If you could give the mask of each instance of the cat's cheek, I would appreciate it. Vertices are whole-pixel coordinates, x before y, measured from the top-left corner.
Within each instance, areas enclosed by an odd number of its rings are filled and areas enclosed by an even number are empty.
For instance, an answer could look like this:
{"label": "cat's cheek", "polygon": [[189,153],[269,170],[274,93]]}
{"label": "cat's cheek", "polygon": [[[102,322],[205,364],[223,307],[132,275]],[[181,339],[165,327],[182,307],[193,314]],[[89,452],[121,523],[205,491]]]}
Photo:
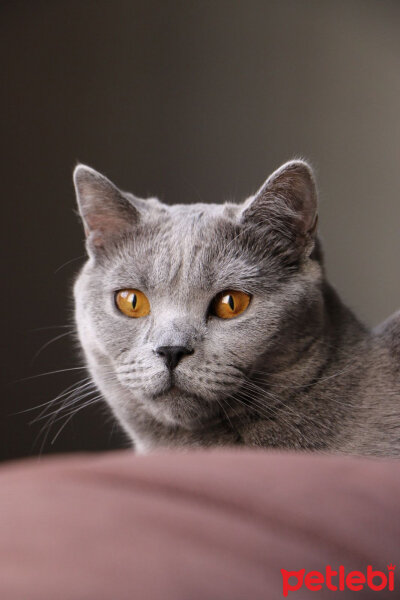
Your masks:
{"label": "cat's cheek", "polygon": [[206,356],[209,352],[218,356],[221,361],[229,362],[230,355],[234,355],[238,357],[246,364],[257,356],[267,341],[269,336],[275,332],[276,327],[272,326],[263,326],[260,322],[260,318],[253,316],[248,316],[238,317],[228,322],[218,322],[212,323],[207,338],[208,343],[205,349]]}

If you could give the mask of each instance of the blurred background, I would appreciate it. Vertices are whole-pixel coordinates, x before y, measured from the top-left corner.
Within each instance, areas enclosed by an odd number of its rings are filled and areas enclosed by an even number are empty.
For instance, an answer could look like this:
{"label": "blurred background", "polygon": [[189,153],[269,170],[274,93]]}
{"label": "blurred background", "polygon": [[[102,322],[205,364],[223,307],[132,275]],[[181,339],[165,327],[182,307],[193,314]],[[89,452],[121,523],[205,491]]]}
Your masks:
{"label": "blurred background", "polygon": [[372,326],[400,307],[400,282],[398,264],[400,253],[400,4],[394,0],[277,0],[185,0],[2,1],[0,5],[0,55],[3,89],[1,96],[2,186],[2,353],[0,428],[0,460],[41,453],[123,447],[127,443],[103,403],[84,408],[71,419],[40,415],[41,409],[31,409],[54,398],[86,375],[71,331],[72,317],[71,284],[84,259],[83,232],[76,216],[71,173],[78,159],[105,173],[121,187],[143,196],[153,194],[168,202],[241,200],[257,189],[272,170],[294,155],[309,158],[317,170],[320,193],[320,221],[329,277],[349,305]]}

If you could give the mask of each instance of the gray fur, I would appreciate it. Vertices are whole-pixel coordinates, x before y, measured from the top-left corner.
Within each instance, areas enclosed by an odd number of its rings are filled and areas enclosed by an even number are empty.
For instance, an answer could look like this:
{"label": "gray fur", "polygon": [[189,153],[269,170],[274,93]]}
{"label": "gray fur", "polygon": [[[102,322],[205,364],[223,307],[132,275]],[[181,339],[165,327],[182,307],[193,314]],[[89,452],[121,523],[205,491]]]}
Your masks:
{"label": "gray fur", "polygon": [[[119,190],[103,176],[82,164],[75,169],[74,177],[79,207],[87,235],[88,259],[75,283],[76,324],[91,376],[139,452],[144,452],[161,447],[187,447],[237,445],[315,450],[370,455],[400,456],[400,312],[373,332],[364,327],[340,300],[325,278],[320,242],[316,236],[317,196],[311,167],[303,161],[291,161],[275,172],[255,195],[242,204],[165,205],[155,199],[141,200]],[[227,321],[207,314],[214,295],[228,288],[242,290],[253,295],[247,311]],[[114,293],[121,288],[138,288],[150,299],[151,314],[135,320],[119,313],[114,304]],[[186,346],[195,352],[184,357],[174,371],[173,388],[169,371],[154,349],[170,345]]]}

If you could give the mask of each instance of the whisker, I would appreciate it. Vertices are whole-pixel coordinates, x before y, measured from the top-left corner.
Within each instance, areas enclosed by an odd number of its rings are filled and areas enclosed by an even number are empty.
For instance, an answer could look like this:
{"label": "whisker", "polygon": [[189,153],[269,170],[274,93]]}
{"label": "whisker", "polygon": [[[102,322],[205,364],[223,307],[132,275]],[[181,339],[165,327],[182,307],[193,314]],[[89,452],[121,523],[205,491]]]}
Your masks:
{"label": "whisker", "polygon": [[81,255],[81,256],[71,259],[67,261],[60,266],[54,271],[54,275],[56,274],[62,269],[66,266],[74,262],[83,258],[85,258],[86,255]]}
{"label": "whisker", "polygon": [[61,334],[53,338],[41,346],[39,350],[35,353],[31,361],[31,367],[36,359],[39,355],[40,355],[43,350],[56,341],[67,336],[71,335],[70,331]]}
{"label": "whisker", "polygon": [[17,380],[13,382],[14,384],[35,379],[37,378],[55,374],[63,373],[72,371],[81,370],[87,369],[86,365],[81,367],[75,367],[56,370],[38,374]]}
{"label": "whisker", "polygon": [[68,393],[74,386],[78,386],[82,383],[88,380],[91,380],[91,376],[77,382],[75,382],[69,386],[62,392],[59,395],[52,399],[35,406],[25,409],[11,414],[16,415],[17,415],[33,411],[38,409],[44,406],[46,406],[54,402]]}
{"label": "whisker", "polygon": [[[295,417],[318,425],[318,427],[323,428],[326,430],[329,428],[321,422],[314,419],[308,414],[304,412],[296,411],[294,407],[287,404],[281,399],[256,385],[251,382],[247,381],[246,383],[247,385],[252,384],[247,388],[260,392],[270,398],[277,401],[278,405],[281,405]],[[260,403],[260,400],[257,401]]]}
{"label": "whisker", "polygon": [[41,331],[51,329],[56,329],[67,328],[73,331],[74,329],[72,326],[68,325],[55,325],[51,326],[48,326],[40,327],[28,330],[31,332]]}
{"label": "whisker", "polygon": [[65,409],[79,402],[86,397],[94,392],[96,388],[94,384],[91,384],[89,390],[76,396],[76,394],[72,394],[62,401],[62,405],[51,412],[47,412],[46,408],[40,415],[31,421],[30,424],[36,423],[44,419],[58,414]]}

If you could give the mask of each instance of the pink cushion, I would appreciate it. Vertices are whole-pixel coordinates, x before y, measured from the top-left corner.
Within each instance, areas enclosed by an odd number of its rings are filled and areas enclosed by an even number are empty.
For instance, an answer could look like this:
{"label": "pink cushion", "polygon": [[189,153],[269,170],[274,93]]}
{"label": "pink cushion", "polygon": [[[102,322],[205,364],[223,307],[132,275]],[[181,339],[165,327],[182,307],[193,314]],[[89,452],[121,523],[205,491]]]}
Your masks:
{"label": "pink cushion", "polygon": [[[6,600],[273,600],[283,597],[281,569],[325,571],[326,564],[365,571],[368,564],[387,572],[387,565],[398,560],[400,547],[400,471],[398,462],[257,451],[228,450],[161,454],[139,458],[127,451],[100,455],[56,458],[5,465],[0,470],[0,598]],[[325,598],[324,591],[312,594],[304,587],[297,592],[289,592],[289,598]],[[386,593],[367,592],[361,597],[384,598]]]}

